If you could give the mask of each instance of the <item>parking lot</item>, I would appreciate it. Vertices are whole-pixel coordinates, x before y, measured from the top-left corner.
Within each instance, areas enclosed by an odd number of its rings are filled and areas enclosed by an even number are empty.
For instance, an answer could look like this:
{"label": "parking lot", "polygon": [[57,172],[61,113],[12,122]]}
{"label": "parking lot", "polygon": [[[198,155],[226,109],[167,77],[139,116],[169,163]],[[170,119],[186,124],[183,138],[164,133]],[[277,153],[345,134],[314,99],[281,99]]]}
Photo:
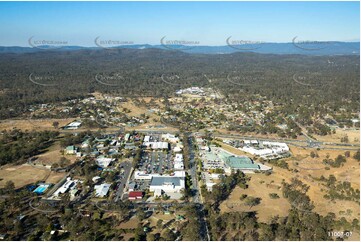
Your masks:
{"label": "parking lot", "polygon": [[167,153],[163,151],[152,151],[148,152],[144,152],[138,168],[141,171],[145,171],[147,174],[156,173],[162,174],[165,171],[170,170],[174,168],[174,161],[173,161],[171,152]]}
{"label": "parking lot", "polygon": [[[169,174],[170,171],[174,171],[174,159],[175,154],[172,149],[166,150],[162,150],[158,149],[152,150],[152,148],[145,148],[142,153],[141,158],[136,169],[137,170],[145,174]],[[150,184],[150,180],[135,180],[133,175],[130,181],[132,189],[135,191],[143,191],[149,188]],[[151,134],[149,138],[149,142],[156,142],[163,141],[160,134]]]}

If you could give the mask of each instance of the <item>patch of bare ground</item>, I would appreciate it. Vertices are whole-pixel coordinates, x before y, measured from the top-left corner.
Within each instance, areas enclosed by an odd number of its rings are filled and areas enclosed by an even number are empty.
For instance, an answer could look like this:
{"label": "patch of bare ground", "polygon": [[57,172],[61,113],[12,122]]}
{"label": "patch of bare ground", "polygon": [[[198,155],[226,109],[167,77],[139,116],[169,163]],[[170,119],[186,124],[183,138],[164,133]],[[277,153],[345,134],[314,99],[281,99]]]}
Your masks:
{"label": "patch of bare ground", "polygon": [[[237,186],[232,192],[227,200],[221,203],[220,207],[222,212],[243,211],[256,211],[260,222],[266,222],[270,220],[270,218],[277,215],[281,217],[287,216],[288,210],[292,207],[287,200],[283,198],[281,189],[282,177],[276,170],[274,174],[267,176],[264,174],[258,174],[260,173],[249,175],[252,179],[248,182],[249,186],[247,189],[243,189]],[[245,205],[245,201],[240,199],[242,194],[249,196],[261,198],[261,204],[251,208]],[[272,199],[269,195],[271,193],[276,193],[280,198],[276,199]]]}
{"label": "patch of bare ground", "polygon": [[324,142],[341,143],[341,138],[343,138],[346,136],[347,136],[350,144],[360,144],[360,130],[352,129],[345,129],[337,128],[335,134],[327,135],[326,136],[312,135],[318,140]]}
{"label": "patch of bare ground", "polygon": [[74,120],[74,118],[68,118],[66,119],[35,119],[31,120],[25,119],[13,119],[1,120],[0,123],[0,130],[10,130],[14,128],[19,129],[24,131],[26,130],[33,131],[31,130],[40,131],[49,130],[53,131],[58,130],[54,128],[53,123],[55,121],[59,122],[59,127],[64,126]]}
{"label": "patch of bare ground", "polygon": [[42,181],[47,179],[50,173],[50,169],[34,167],[27,164],[23,164],[23,165],[14,166],[8,165],[10,166],[2,166],[0,169],[0,187],[4,187],[7,181],[11,181],[10,180],[14,182],[16,188],[19,188],[24,186],[38,181]]}
{"label": "patch of bare ground", "polygon": [[[337,219],[344,217],[350,222],[355,218],[359,219],[360,215],[360,205],[356,202],[341,200],[330,201],[324,197],[328,189],[317,180],[322,175],[327,178],[331,174],[335,176],[338,181],[349,181],[354,189],[360,189],[360,173],[359,162],[352,157],[355,152],[351,152],[351,156],[343,166],[339,168],[334,168],[330,167],[328,171],[322,162],[326,157],[335,158],[339,155],[344,155],[345,151],[339,150],[325,150],[307,149],[295,147],[291,147],[292,156],[285,161],[289,164],[290,170],[280,168],[268,163],[265,164],[273,167],[273,173],[268,176],[264,174],[251,174],[251,179],[248,189],[235,188],[228,199],[222,203],[220,207],[222,212],[237,211],[257,211],[260,221],[267,221],[270,217],[275,215],[284,216],[288,214],[288,210],[291,206],[287,200],[283,198],[280,188],[283,180],[289,183],[292,178],[297,178],[310,187],[307,194],[315,205],[314,211],[322,215],[326,215],[331,212],[335,214]],[[262,199],[260,204],[250,209],[240,199],[241,194],[247,194],[248,196],[259,197]],[[281,197],[278,199],[270,199],[269,193],[276,193]],[[319,158],[313,158],[309,156],[311,151],[317,152]],[[352,211],[347,214],[347,210]]]}

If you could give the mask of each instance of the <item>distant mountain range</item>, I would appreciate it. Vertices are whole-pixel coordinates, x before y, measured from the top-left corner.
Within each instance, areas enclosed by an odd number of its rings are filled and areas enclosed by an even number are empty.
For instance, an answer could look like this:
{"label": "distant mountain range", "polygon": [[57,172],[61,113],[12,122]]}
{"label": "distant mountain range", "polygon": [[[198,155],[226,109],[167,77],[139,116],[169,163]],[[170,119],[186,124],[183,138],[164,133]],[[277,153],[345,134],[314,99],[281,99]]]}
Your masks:
{"label": "distant mountain range", "polygon": [[[279,55],[288,54],[313,55],[360,55],[360,42],[320,42],[318,43],[271,43],[249,44],[236,45],[216,46],[193,46],[171,45],[168,46],[164,45],[151,45],[147,44],[133,45],[128,45],[113,47],[111,48],[145,49],[150,49],[154,48],[161,49],[165,49],[182,51],[187,53],[210,54],[227,54],[239,52],[250,52],[266,54],[281,54]],[[53,48],[50,46],[29,47],[9,46],[11,47],[1,46],[0,49],[0,53],[31,53],[50,50],[55,51],[71,51],[88,49],[89,50],[98,50],[103,48],[99,47],[66,46],[59,48]]]}

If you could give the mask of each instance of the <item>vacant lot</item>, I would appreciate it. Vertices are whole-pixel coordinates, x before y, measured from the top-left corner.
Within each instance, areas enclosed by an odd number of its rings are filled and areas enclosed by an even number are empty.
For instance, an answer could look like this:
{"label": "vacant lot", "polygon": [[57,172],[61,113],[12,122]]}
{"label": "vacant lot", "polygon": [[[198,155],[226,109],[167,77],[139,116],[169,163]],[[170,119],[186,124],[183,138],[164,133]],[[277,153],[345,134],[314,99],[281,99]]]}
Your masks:
{"label": "vacant lot", "polygon": [[52,171],[51,172],[48,177],[46,181],[46,183],[50,183],[55,184],[59,182],[67,173],[59,173]]}
{"label": "vacant lot", "polygon": [[74,155],[62,155],[61,150],[62,152],[62,149],[59,141],[57,141],[43,153],[37,156],[37,160],[35,162],[38,164],[51,165],[60,161],[61,157],[65,157],[66,159],[70,160],[71,163],[74,163],[76,161],[77,157]]}
{"label": "vacant lot", "polygon": [[120,226],[119,224],[118,228],[127,229],[133,229],[137,228],[137,227],[139,223],[138,217],[134,216],[133,217],[128,220],[128,221],[120,223]]}
{"label": "vacant lot", "polygon": [[[350,221],[355,218],[359,218],[360,210],[359,204],[355,202],[341,200],[331,201],[324,198],[326,188],[319,182],[314,179],[323,176],[327,178],[331,174],[335,176],[338,181],[346,181],[350,182],[352,187],[356,189],[360,189],[360,173],[359,162],[352,158],[353,152],[351,152],[351,156],[343,166],[339,168],[332,168],[331,166],[329,170],[325,169],[326,165],[322,164],[322,160],[328,156],[331,158],[335,158],[339,155],[344,155],[344,151],[328,150],[312,150],[319,155],[319,158],[311,158],[309,155],[312,149],[301,149],[292,147],[291,150],[295,158],[291,159],[288,161],[290,168],[300,170],[295,176],[310,186],[308,193],[315,206],[315,210],[324,216],[329,212],[334,212],[338,218],[344,217]],[[346,215],[339,214],[348,209],[352,210],[352,215]],[[295,163],[295,159],[299,164]],[[287,176],[287,172],[283,175]]]}
{"label": "vacant lot", "polygon": [[36,182],[42,180],[46,180],[50,174],[50,170],[44,168],[40,169],[40,168],[33,167],[27,164],[22,164],[24,165],[14,166],[5,166],[1,167],[0,172],[0,187],[4,187],[5,183],[10,180],[14,182],[16,188],[22,187],[25,185]]}
{"label": "vacant lot", "polygon": [[[236,135],[244,137],[249,137],[248,139],[252,140],[257,138],[266,139],[278,139],[281,143],[282,138],[276,134],[265,134],[248,132],[240,134],[238,131],[230,131],[226,129],[224,129],[218,128],[220,129],[215,129],[214,135],[217,136],[217,134],[225,134]],[[298,140],[305,140],[305,137],[303,136],[299,136],[295,139]]]}
{"label": "vacant lot", "polygon": [[[351,157],[347,158],[347,162],[342,167],[338,168],[332,168],[331,166],[329,170],[325,169],[326,165],[323,164],[323,160],[327,158],[335,159],[339,155],[345,155],[345,151],[339,150],[321,150],[300,148],[291,146],[292,157],[288,159],[288,163],[290,166],[290,168],[295,168],[299,170],[299,176],[308,176],[319,177],[322,175],[326,177],[332,174],[340,181],[349,181],[355,188],[359,188],[360,184],[360,173],[359,162],[352,158],[355,152],[350,152]],[[312,151],[317,153],[319,157],[311,158],[310,154]]]}
{"label": "vacant lot", "polygon": [[5,130],[3,129],[9,130],[15,128],[23,130],[33,130],[37,131],[48,130],[56,130],[53,126],[53,122],[57,121],[58,123],[59,121],[59,127],[64,126],[74,120],[74,118],[69,118],[67,119],[19,119],[21,120],[15,119],[1,120],[0,123],[0,130]]}
{"label": "vacant lot", "polygon": [[[260,221],[265,222],[269,221],[271,217],[276,215],[283,216],[287,216],[288,211],[291,207],[289,203],[282,195],[281,188],[282,176],[278,176],[275,170],[275,174],[268,176],[261,174],[254,174],[248,175],[252,178],[248,183],[250,188],[246,189],[242,189],[237,186],[226,201],[223,202],[220,207],[222,212],[243,211],[256,211]],[[251,208],[245,205],[245,201],[241,201],[239,197],[243,194],[247,194],[248,196],[257,197],[262,199],[260,205],[255,206]],[[270,193],[274,193],[278,194],[280,198],[276,199],[271,199],[269,195]]]}
{"label": "vacant lot", "polygon": [[[359,162],[352,158],[353,152],[351,152],[351,156],[343,166],[339,168],[331,168],[327,171],[321,161],[327,157],[336,158],[339,154],[344,155],[344,151],[334,150],[328,150],[304,149],[291,146],[292,157],[286,160],[289,165],[290,170],[285,169],[273,166],[273,173],[268,176],[261,174],[251,174],[251,179],[248,189],[235,188],[228,199],[221,204],[221,212],[236,211],[257,211],[261,221],[266,221],[271,216],[279,215],[283,216],[287,215],[288,210],[291,206],[288,201],[283,198],[280,188],[283,180],[289,183],[292,178],[297,178],[306,184],[310,186],[309,190],[307,194],[313,202],[315,206],[314,210],[322,215],[326,215],[330,212],[334,212],[338,219],[344,217],[350,222],[355,218],[359,219],[360,213],[360,205],[356,202],[340,200],[332,201],[328,200],[323,197],[326,193],[327,189],[319,182],[313,178],[318,178],[322,175],[328,178],[332,173],[338,181],[349,181],[354,188],[360,189],[360,175]],[[244,201],[239,200],[242,193],[250,196],[262,198],[260,205],[250,208],[244,205]],[[276,193],[281,197],[278,199],[270,199],[269,193]],[[319,158],[310,158],[310,151],[318,152]],[[352,212],[348,214],[346,212],[349,208]],[[298,172],[292,171],[297,169]],[[273,165],[265,163],[270,166]]]}
{"label": "vacant lot", "polygon": [[[152,118],[158,117],[159,118],[157,115],[152,112],[150,112],[148,108],[145,106],[139,106],[135,103],[133,101],[129,100],[128,102],[121,103],[119,107],[119,111],[122,111],[124,107],[130,111],[129,113],[126,113],[131,116],[135,116],[140,117],[141,114],[145,114],[151,117]],[[148,98],[146,98],[142,100],[146,103],[150,103],[148,102],[152,99]],[[154,103],[159,104],[161,104],[157,101]]]}
{"label": "vacant lot", "polygon": [[341,143],[341,138],[347,136],[350,144],[360,144],[360,130],[353,129],[347,130],[339,128],[337,130],[336,128],[336,133],[334,134],[323,136],[314,135],[315,138],[320,141],[327,142],[337,143]]}

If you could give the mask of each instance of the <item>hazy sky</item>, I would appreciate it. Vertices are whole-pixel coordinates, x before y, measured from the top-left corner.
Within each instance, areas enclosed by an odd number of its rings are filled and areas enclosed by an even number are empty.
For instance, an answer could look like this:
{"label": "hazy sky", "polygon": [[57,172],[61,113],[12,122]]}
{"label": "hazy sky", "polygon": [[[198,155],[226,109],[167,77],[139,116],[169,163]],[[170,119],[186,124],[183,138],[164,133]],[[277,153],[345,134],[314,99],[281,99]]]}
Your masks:
{"label": "hazy sky", "polygon": [[175,40],[198,41],[200,45],[226,45],[226,39],[230,36],[235,40],[277,42],[291,42],[296,35],[299,40],[320,41],[359,41],[360,30],[359,19],[359,2],[75,2],[0,2],[0,45],[11,46],[29,46],[28,39],[33,36],[38,40],[66,41],[70,45],[95,46],[94,40],[98,35],[102,40],[125,41],[130,41],[136,44],[160,44],[160,40],[164,35],[168,39]]}

